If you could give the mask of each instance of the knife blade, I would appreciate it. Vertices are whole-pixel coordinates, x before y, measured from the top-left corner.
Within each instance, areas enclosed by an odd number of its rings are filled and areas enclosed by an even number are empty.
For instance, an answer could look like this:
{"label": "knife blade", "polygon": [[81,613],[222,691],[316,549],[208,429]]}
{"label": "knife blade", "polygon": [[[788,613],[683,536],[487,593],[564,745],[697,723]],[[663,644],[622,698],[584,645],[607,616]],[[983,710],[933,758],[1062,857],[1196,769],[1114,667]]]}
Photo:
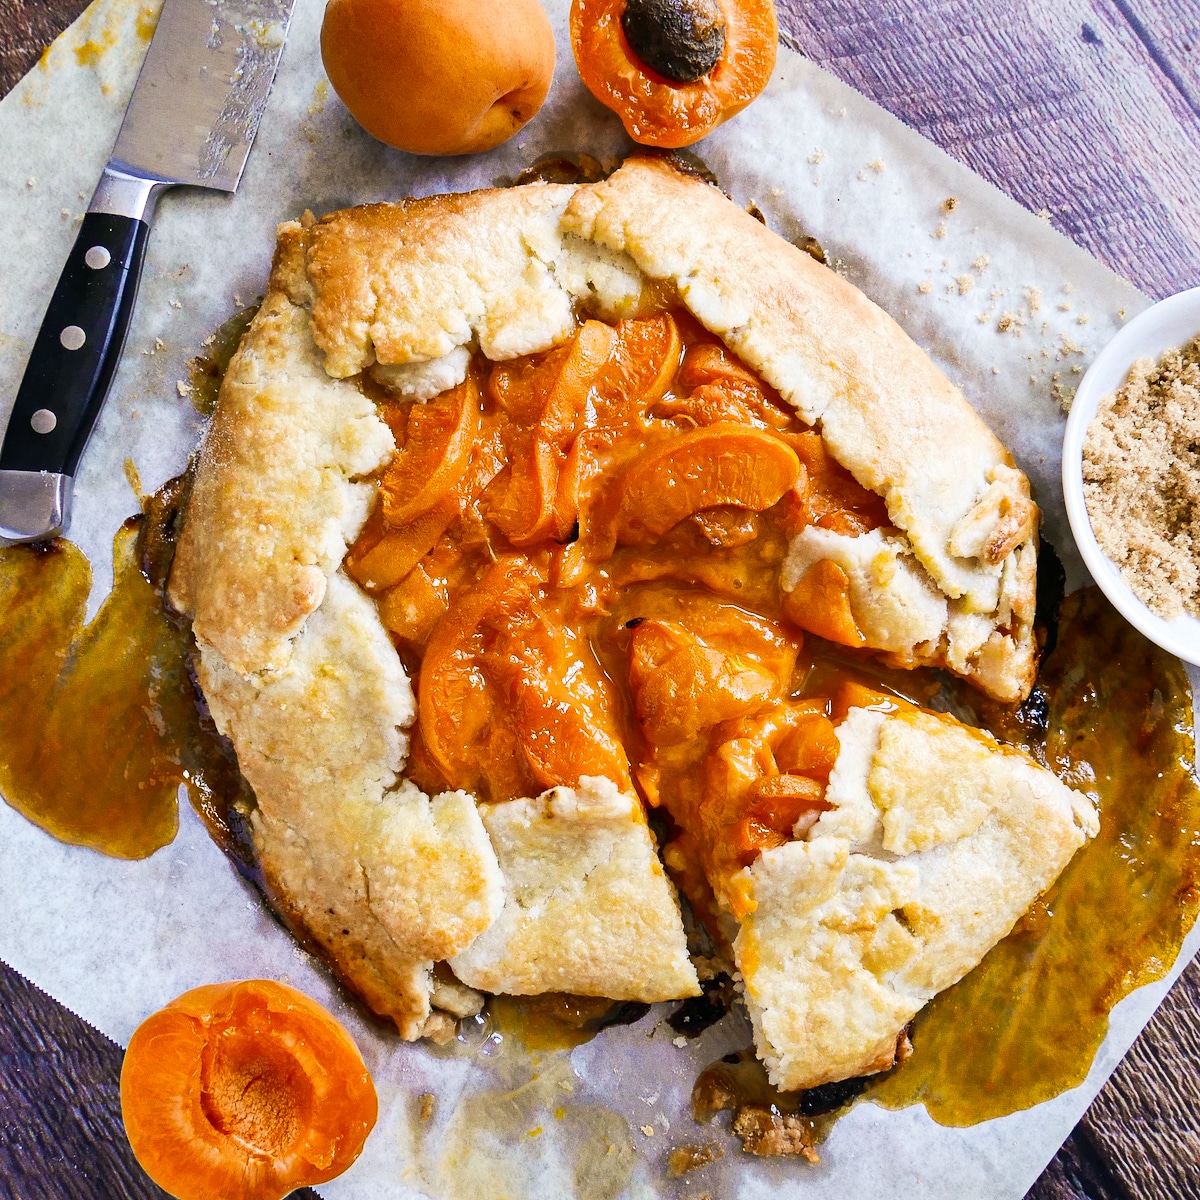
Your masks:
{"label": "knife blade", "polygon": [[166,0],[109,160],[96,188],[37,335],[0,447],[0,541],[35,542],[63,534],[68,526],[74,474],[112,381],[133,313],[151,223],[162,191],[177,184],[235,192],[261,120],[286,38],[293,0]]}

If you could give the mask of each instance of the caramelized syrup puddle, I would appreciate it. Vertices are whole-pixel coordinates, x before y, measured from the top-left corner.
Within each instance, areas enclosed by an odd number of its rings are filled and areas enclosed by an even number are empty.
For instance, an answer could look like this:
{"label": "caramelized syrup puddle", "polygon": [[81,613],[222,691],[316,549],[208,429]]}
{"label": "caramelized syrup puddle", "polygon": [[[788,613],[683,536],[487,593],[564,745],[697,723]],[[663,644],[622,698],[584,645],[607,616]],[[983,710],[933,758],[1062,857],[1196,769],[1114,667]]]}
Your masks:
{"label": "caramelized syrup puddle", "polygon": [[167,616],[157,591],[141,571],[146,517],[127,520],[114,541],[114,588],[90,624],[83,625],[92,571],[76,546],[62,539],[44,546],[16,546],[0,550],[0,792],[11,806],[59,840],[88,847],[117,858],[141,859],[173,840],[178,827],[177,793],[181,783],[223,847],[236,849],[229,817],[244,789],[235,761],[207,718],[189,671],[190,633]]}
{"label": "caramelized syrup puddle", "polygon": [[936,1122],[964,1126],[1027,1108],[1082,1083],[1107,1030],[1109,1011],[1132,990],[1165,976],[1196,919],[1200,898],[1200,791],[1196,779],[1191,691],[1184,667],[1128,626],[1096,589],[1090,588],[1065,599],[1057,649],[1047,658],[1021,724],[1011,712],[981,713],[998,736],[1024,746],[1061,778],[1095,797],[1101,813],[1100,834],[1077,853],[1060,878],[974,971],[919,1012],[912,1030],[913,1054],[907,1064],[872,1085],[866,1097],[891,1109],[923,1102]]}

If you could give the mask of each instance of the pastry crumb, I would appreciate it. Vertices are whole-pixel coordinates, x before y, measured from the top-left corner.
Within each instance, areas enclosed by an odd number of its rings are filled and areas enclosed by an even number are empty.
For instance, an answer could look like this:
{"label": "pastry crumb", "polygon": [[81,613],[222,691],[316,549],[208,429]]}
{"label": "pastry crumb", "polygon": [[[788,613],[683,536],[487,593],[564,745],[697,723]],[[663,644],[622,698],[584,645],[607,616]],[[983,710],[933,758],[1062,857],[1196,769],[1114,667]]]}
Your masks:
{"label": "pastry crumb", "polygon": [[975,279],[970,275],[960,275],[956,278],[957,290],[959,295],[965,295],[971,291],[975,285]]}
{"label": "pastry crumb", "polygon": [[678,1048],[685,1048],[687,1045],[687,1038],[680,1036],[672,1040],[673,1045]]}
{"label": "pastry crumb", "polygon": [[419,1098],[419,1120],[423,1123],[428,1121],[432,1118],[435,1108],[435,1096],[431,1093],[424,1093]]}
{"label": "pastry crumb", "polygon": [[1157,363],[1145,358],[1135,363],[1124,386],[1103,400],[1088,430],[1083,453],[1084,492],[1090,521],[1102,550],[1117,565],[1130,589],[1153,611],[1169,621],[1186,613],[1200,616],[1200,340],[1199,335],[1184,346],[1167,351]]}
{"label": "pastry crumb", "polygon": [[819,149],[807,157],[810,164],[817,165],[821,163],[826,158],[826,151],[822,149]]}
{"label": "pastry crumb", "polygon": [[927,280],[923,280],[918,284],[917,291],[922,294],[927,294],[931,292],[933,285],[931,281]]}
{"label": "pastry crumb", "polygon": [[869,168],[877,174],[882,174],[885,169],[885,162],[881,157],[868,164]]}
{"label": "pastry crumb", "polygon": [[947,231],[945,223],[943,222],[934,230],[930,237],[937,239],[944,239],[947,235]]}
{"label": "pastry crumb", "polygon": [[990,257],[986,254],[982,254],[975,259],[972,263],[972,269],[981,274],[988,266],[990,262]]}
{"label": "pastry crumb", "polygon": [[947,214],[953,211],[957,208],[959,202],[957,197],[951,196],[942,201],[941,207],[942,211]]}
{"label": "pastry crumb", "polygon": [[668,1157],[668,1175],[672,1178],[679,1178],[690,1171],[706,1165],[724,1156],[722,1147],[717,1142],[709,1142],[703,1145],[686,1144],[671,1151]]}
{"label": "pastry crumb", "polygon": [[652,1125],[647,1124],[640,1127],[643,1134],[648,1137],[653,1137],[656,1131]]}

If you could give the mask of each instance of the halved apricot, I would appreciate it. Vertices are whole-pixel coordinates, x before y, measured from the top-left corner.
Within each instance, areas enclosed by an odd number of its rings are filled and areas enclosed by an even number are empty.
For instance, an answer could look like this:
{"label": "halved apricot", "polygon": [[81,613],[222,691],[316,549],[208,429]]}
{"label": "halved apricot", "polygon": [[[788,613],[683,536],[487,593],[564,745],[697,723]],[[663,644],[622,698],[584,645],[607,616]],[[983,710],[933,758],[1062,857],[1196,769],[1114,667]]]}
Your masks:
{"label": "halved apricot", "polygon": [[584,83],[600,102],[616,112],[632,139],[643,144],[675,149],[694,143],[749,104],[766,87],[776,60],[778,29],[774,0],[717,0],[724,23],[724,49],[710,71],[690,82],[671,81],[636,55],[621,24],[627,0],[572,0],[570,31],[576,63]]}
{"label": "halved apricot", "polygon": [[394,526],[406,525],[427,512],[453,492],[465,474],[478,433],[480,420],[480,398],[472,373],[464,381],[435,399],[414,405],[410,408],[405,442],[381,480],[382,511],[388,523]]}
{"label": "halved apricot", "polygon": [[773,506],[797,480],[801,466],[793,450],[772,434],[726,422],[721,422],[655,443],[638,455],[609,489],[609,517],[595,533],[604,558],[616,543],[643,546],[652,544],[685,518],[706,509],[731,506],[758,512]]}
{"label": "halved apricot", "polygon": [[342,1173],[358,1156],[377,1116],[376,1092],[360,1054],[349,1034],[326,1009],[293,988],[266,979],[203,986],[185,993],[141,1024],[128,1044],[121,1075],[122,1114],[134,1154],[151,1179],[180,1200],[279,1200],[296,1188],[322,1184]]}
{"label": "halved apricot", "polygon": [[832,560],[824,559],[812,565],[790,593],[784,593],[782,606],[785,617],[801,628],[839,644],[855,647],[866,646],[866,638],[855,620],[849,590],[849,579],[844,569]]}

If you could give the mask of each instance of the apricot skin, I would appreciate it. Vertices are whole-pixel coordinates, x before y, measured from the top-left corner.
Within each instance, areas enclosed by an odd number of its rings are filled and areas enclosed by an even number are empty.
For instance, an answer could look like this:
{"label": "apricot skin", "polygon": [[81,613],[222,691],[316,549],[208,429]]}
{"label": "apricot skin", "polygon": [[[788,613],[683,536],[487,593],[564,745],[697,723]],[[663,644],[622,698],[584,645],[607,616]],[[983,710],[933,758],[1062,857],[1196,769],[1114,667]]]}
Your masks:
{"label": "apricot skin", "polygon": [[451,155],[486,151],[513,136],[541,107],[552,81],[556,46],[549,21],[537,0],[498,0],[482,5],[473,0],[331,0],[326,10],[321,35],[322,58],[332,86],[349,111],[369,133],[392,147],[422,155]]}

